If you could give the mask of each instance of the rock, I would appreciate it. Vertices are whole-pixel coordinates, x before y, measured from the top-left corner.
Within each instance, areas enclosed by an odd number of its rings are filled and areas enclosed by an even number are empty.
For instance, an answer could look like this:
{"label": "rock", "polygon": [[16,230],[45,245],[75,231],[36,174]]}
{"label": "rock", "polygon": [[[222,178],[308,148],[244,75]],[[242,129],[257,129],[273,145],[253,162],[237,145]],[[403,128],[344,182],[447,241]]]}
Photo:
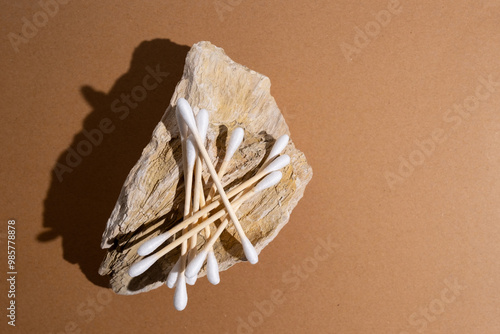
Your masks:
{"label": "rock", "polygon": [[[167,230],[181,220],[184,194],[183,187],[180,139],[175,116],[175,103],[181,97],[187,98],[196,114],[202,107],[210,112],[210,125],[207,137],[207,149],[216,169],[223,159],[227,137],[235,127],[240,126],[245,129],[245,140],[233,158],[226,175],[222,180],[228,189],[251,177],[268,153],[276,138],[290,131],[270,92],[270,79],[233,61],[221,49],[208,42],[199,42],[192,47],[187,56],[183,76],[176,88],[165,114],[154,130],[151,141],[145,148],[139,160],[129,173],[104,232],[101,246],[108,250],[99,270],[100,275],[111,275],[111,288],[118,294],[135,294],[159,287],[166,279],[168,273],[179,256],[179,248],[168,254],[140,276],[131,279],[127,273],[129,266],[140,259],[136,252],[142,242]],[[290,141],[284,152],[291,157],[291,164],[283,170],[283,178],[279,184],[259,194],[243,205],[237,213],[243,228],[259,253],[273,240],[288,221],[291,212],[303,195],[306,186],[312,176],[312,170],[302,153]],[[245,259],[235,228],[230,224],[214,247],[221,272]],[[212,185],[206,167],[203,176],[208,188]],[[204,246],[205,238],[200,234],[198,238],[198,249]],[[204,268],[199,276],[206,275]]]}

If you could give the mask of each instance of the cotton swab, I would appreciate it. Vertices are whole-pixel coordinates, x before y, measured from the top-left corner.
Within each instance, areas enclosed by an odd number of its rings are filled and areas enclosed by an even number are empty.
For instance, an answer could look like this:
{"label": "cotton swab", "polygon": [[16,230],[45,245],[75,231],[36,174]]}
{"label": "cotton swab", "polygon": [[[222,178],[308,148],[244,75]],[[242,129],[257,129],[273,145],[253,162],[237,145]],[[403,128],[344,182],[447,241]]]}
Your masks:
{"label": "cotton swab", "polygon": [[[241,127],[236,127],[232,132],[226,148],[225,156],[218,172],[218,178],[222,179],[233,156],[236,151],[241,144],[243,140],[244,136],[244,131]],[[212,198],[215,193],[217,189],[215,183],[214,183],[209,192],[208,199]]]}
{"label": "cotton swab", "polygon": [[[184,217],[186,218],[190,216],[191,210],[191,198],[192,184],[194,163],[196,158],[196,149],[193,142],[189,137],[186,141],[186,165],[185,186],[186,192],[185,196],[184,211]],[[164,235],[160,235],[150,240],[152,245],[147,245],[143,244],[144,247],[141,251],[141,246],[138,251],[144,254],[150,254],[145,251],[155,250],[152,248],[153,244],[158,244],[165,236],[165,232]],[[188,228],[187,224],[184,228]],[[186,252],[187,250],[187,244],[186,246]],[[172,273],[174,275],[176,274]]]}
{"label": "cotton swab", "polygon": [[176,284],[178,275],[180,270],[181,258],[180,256],[177,261],[171,270],[170,273],[174,273],[176,274],[168,275],[167,278],[166,284],[168,288],[172,289]]}
{"label": "cotton swab", "polygon": [[165,233],[163,233],[149,240],[141,245],[138,250],[138,255],[143,256],[150,254],[162,244],[166,241],[167,241],[170,236],[169,234]]}
{"label": "cotton swab", "polygon": [[[187,241],[182,242],[180,260],[180,268],[177,276],[176,289],[174,295],[174,307],[180,311],[186,307],[187,303],[186,279],[184,274],[186,263],[188,246]],[[185,180],[185,194],[184,213],[184,217],[190,216],[191,210],[191,196],[194,164],[196,159],[196,148],[190,137],[186,141],[186,150],[187,172],[187,177]],[[187,226],[182,233],[185,235]],[[171,272],[173,276],[177,274]]]}
{"label": "cotton swab", "polygon": [[131,266],[128,272],[128,273],[131,277],[135,277],[138,276],[144,272],[152,266],[157,260],[155,257],[151,256],[144,259],[138,262]]}
{"label": "cotton swab", "polygon": [[[179,107],[184,102],[180,100],[181,104],[177,104],[176,111],[176,118],[180,136],[181,141],[182,155],[183,169],[184,177],[186,180],[188,174],[187,169],[186,140],[188,136],[188,128],[180,114]],[[138,250],[138,254],[142,256],[149,254],[153,251],[169,238],[168,234],[163,233],[163,234],[149,240],[151,242],[141,245]],[[181,257],[179,259],[167,277],[167,286],[172,289],[175,285],[180,268]],[[183,108],[190,108],[189,104]],[[186,203],[185,206],[186,209]]]}
{"label": "cotton swab", "polygon": [[191,132],[196,142],[199,152],[205,161],[213,181],[216,185],[221,199],[240,237],[240,239],[248,261],[253,264],[258,263],[258,255],[246,236],[244,231],[237,217],[223,188],[222,184],[203,144],[196,126],[196,123],[194,117],[187,108],[183,108],[181,104],[180,113]]}
{"label": "cotton swab", "polygon": [[[188,299],[186,284],[186,279],[185,275],[179,273],[176,284],[176,289],[174,293],[174,299],[173,303],[176,310],[180,311],[184,310],[187,305]],[[182,266],[182,261],[181,263],[181,268]]]}
{"label": "cotton swab", "polygon": [[[187,134],[185,129],[186,123],[178,121],[181,135],[181,139],[185,143],[183,147],[186,151],[183,151],[185,165],[184,169],[185,189],[184,216],[185,218],[190,215],[191,209],[191,200],[193,169],[196,157],[196,149],[194,143],[186,137]],[[166,279],[172,281],[177,277],[176,284],[176,289],[174,295],[174,307],[178,310],[183,310],[187,304],[187,293],[185,284],[185,275],[179,273],[184,273],[187,256],[187,242],[184,242],[181,247],[180,264],[179,271],[171,271]],[[184,114],[189,113],[193,116],[192,110],[188,103],[181,102],[181,103],[177,105],[176,113],[176,117],[182,116],[179,118],[184,119]],[[186,233],[185,229],[182,233]]]}
{"label": "cotton swab", "polygon": [[[174,241],[158,252],[132,265],[129,270],[129,274],[131,277],[135,277],[143,273],[160,258],[175,248],[186,240],[187,240],[194,234],[199,232],[206,226],[226,215],[226,209],[222,209],[210,216],[207,220],[202,222]],[[282,172],[276,171],[267,176],[256,185],[254,186],[252,190],[231,203],[235,206],[240,205],[259,192],[272,186],[278,183],[281,178]]]}
{"label": "cotton swab", "polygon": [[[166,240],[190,224],[196,221],[201,217],[221,205],[221,201],[220,198],[215,197],[211,203],[206,205],[205,207],[172,228],[168,231],[154,238],[148,240],[142,244],[139,248],[142,256],[148,255],[155,250],[154,245],[161,245],[160,240],[166,238]],[[260,180],[264,176],[272,172],[280,169],[286,166],[290,163],[290,157],[287,155],[281,155],[275,159],[259,172],[249,179],[228,192],[227,195],[231,198],[238,194]],[[145,251],[149,251],[149,254]]]}
{"label": "cotton swab", "polygon": [[260,171],[268,166],[270,162],[284,150],[287,145],[289,140],[289,136],[285,134],[281,136],[275,141],[270,153],[259,170]]}
{"label": "cotton swab", "polygon": [[[216,231],[212,236],[210,240],[206,243],[204,248],[189,264],[186,269],[185,275],[188,277],[196,276],[205,262],[205,258],[209,255],[212,250],[214,244],[220,236],[226,227],[229,221],[226,218],[223,223],[218,227]],[[256,191],[258,192],[271,187],[279,183],[282,177],[282,173],[279,171],[274,171],[267,176],[252,189],[251,192]],[[248,196],[245,193],[242,198]]]}
{"label": "cotton swab", "polygon": [[[220,281],[219,271],[217,259],[216,258],[213,249],[211,248],[208,253],[207,260],[207,278],[210,283],[214,285],[217,285]],[[194,276],[197,277],[197,274]]]}

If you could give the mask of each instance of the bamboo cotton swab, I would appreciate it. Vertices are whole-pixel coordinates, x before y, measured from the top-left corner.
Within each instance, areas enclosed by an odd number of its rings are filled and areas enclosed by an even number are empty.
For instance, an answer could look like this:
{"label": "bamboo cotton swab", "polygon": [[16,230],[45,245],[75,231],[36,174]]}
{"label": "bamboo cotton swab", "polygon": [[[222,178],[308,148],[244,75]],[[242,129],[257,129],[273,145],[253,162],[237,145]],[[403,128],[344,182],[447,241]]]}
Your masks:
{"label": "bamboo cotton swab", "polygon": [[[179,271],[172,271],[168,274],[171,276],[170,281],[174,280],[175,276],[177,276],[176,285],[176,289],[174,295],[174,307],[178,310],[182,310],[186,307],[188,298],[186,287],[186,278],[184,274],[187,257],[187,243],[186,241],[182,243],[181,250]],[[193,170],[196,157],[196,148],[192,140],[184,136],[185,146],[185,161],[186,163],[184,179],[185,177],[185,191],[184,214],[185,218],[189,216],[191,212],[191,198],[192,192]],[[177,105],[176,111],[180,114],[181,118],[184,119],[184,115],[190,113],[194,118],[192,110],[188,103],[180,100],[181,103]],[[187,226],[182,233],[185,234]]]}
{"label": "bamboo cotton swab", "polygon": [[[187,240],[182,243],[180,259],[180,267],[177,276],[176,289],[174,295],[174,307],[180,311],[186,307],[187,303],[186,278],[184,274],[187,258],[188,245]],[[185,197],[184,216],[187,217],[191,214],[191,197],[194,165],[196,158],[196,149],[192,140],[188,137],[186,142],[187,168],[187,178],[185,184]],[[183,234],[187,234],[187,225],[183,232]]]}
{"label": "bamboo cotton swab", "polygon": [[[188,128],[180,115],[179,108],[178,105],[175,113],[181,141],[182,157],[184,179],[185,177],[186,179],[187,171],[186,140],[188,136]],[[147,244],[143,244],[144,247],[138,249],[138,254],[142,256],[151,253],[169,238],[169,234],[164,233],[154,238],[150,239],[151,242]],[[173,288],[175,285],[180,267],[180,257],[171,270],[167,278],[167,282],[166,283],[169,288]]]}
{"label": "bamboo cotton swab", "polygon": [[[187,240],[194,234],[199,232],[206,226],[214,222],[226,214],[226,209],[222,209],[211,216],[205,221],[204,221],[173,242],[168,245],[160,251],[132,265],[129,270],[129,276],[134,277],[138,276],[143,273],[160,258],[175,248],[186,240]],[[236,206],[241,204],[259,192],[268,188],[278,183],[283,173],[276,171],[267,176],[256,185],[254,186],[252,190],[231,203]]]}
{"label": "bamboo cotton swab", "polygon": [[[212,202],[204,207],[196,213],[173,227],[168,231],[154,238],[148,240],[141,245],[138,250],[138,254],[142,256],[148,255],[154,251],[157,247],[152,247],[156,245],[160,246],[159,240],[164,239],[166,240],[190,224],[196,221],[201,217],[221,205],[221,201],[220,198],[215,197]],[[290,157],[287,155],[281,155],[268,164],[268,165],[255,175],[249,179],[228,192],[227,195],[231,198],[238,194],[260,180],[261,178],[270,173],[278,170],[286,166],[290,163]]]}

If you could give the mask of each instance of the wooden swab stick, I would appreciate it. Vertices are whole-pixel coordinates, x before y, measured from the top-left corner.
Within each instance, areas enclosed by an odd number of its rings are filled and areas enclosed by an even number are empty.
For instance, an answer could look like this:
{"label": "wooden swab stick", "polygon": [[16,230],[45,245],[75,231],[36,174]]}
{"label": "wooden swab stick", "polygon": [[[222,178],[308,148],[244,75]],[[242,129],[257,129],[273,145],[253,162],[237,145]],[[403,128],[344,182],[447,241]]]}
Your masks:
{"label": "wooden swab stick", "polygon": [[[200,208],[201,195],[203,197],[203,190],[201,181],[203,166],[203,162],[198,152],[197,153],[195,168],[195,179],[193,207],[193,213],[197,212]],[[196,117],[196,122],[204,145],[206,140],[207,130],[208,132],[209,118],[208,113],[206,109],[201,109],[198,113]],[[190,240],[190,257],[192,256],[191,251],[195,248],[197,240],[196,236]]]}
{"label": "wooden swab stick", "polygon": [[[186,307],[187,303],[186,278],[184,274],[187,259],[188,245],[187,240],[182,242],[180,260],[180,267],[177,276],[176,289],[174,295],[174,307],[180,311]],[[187,176],[185,188],[184,218],[190,216],[192,211],[191,208],[192,188],[193,180],[193,171],[196,158],[196,148],[192,140],[188,137],[186,144],[187,166]],[[182,232],[184,236],[187,232],[187,225]]]}
{"label": "wooden swab stick", "polygon": [[[196,213],[189,217],[170,229],[170,230],[156,237],[146,241],[138,248],[138,255],[145,256],[151,253],[166,240],[190,224],[196,221],[201,217],[207,214],[221,205],[221,199],[216,197],[215,197],[212,202],[208,204]],[[288,155],[283,155],[276,158],[270,163],[260,172],[238,186],[228,192],[227,195],[231,198],[238,194],[260,180],[264,176],[272,172],[280,169],[286,166],[290,163],[290,159]],[[159,241],[163,240],[163,242]]]}
{"label": "wooden swab stick", "polygon": [[[197,212],[200,208],[200,204],[201,196],[204,196],[201,182],[202,172],[202,160],[197,152],[195,165],[194,182],[193,206],[192,213]],[[205,109],[201,109],[198,113],[196,117],[196,121],[204,146],[208,129],[209,120],[208,111]],[[197,234],[195,234],[189,241],[188,254],[187,259],[187,263],[196,256]],[[197,275],[186,279],[186,282],[191,285],[194,285],[197,279]]]}
{"label": "wooden swab stick", "polygon": [[259,170],[259,172],[268,166],[274,158],[280,154],[284,150],[287,145],[289,140],[289,136],[285,134],[285,135],[280,136],[275,142],[272,148],[270,153]]}
{"label": "wooden swab stick", "polygon": [[[132,278],[140,275],[143,273],[160,258],[190,238],[194,234],[202,230],[206,226],[214,222],[224,216],[226,213],[226,209],[222,209],[211,216],[205,221],[202,222],[198,225],[176,240],[169,244],[161,250],[154,254],[147,257],[131,266],[128,273]],[[231,203],[236,206],[241,204],[259,192],[277,184],[281,178],[282,172],[276,171],[267,176],[255,186],[254,186],[252,190],[247,193]]]}
{"label": "wooden swab stick", "polygon": [[[181,246],[180,267],[178,272],[171,271],[168,275],[177,276],[176,287],[174,295],[174,307],[180,311],[186,307],[188,298],[186,287],[186,278],[184,274],[187,257],[187,250],[188,246],[187,241],[184,241]],[[185,218],[191,214],[191,198],[192,192],[193,170],[196,157],[196,147],[193,141],[188,138],[186,141],[186,170],[187,174],[185,174],[185,192],[184,215]],[[186,104],[178,106],[177,110],[183,119],[184,119],[185,114],[190,113],[192,118],[194,118],[191,108],[187,109]],[[187,225],[183,232],[185,235]],[[173,280],[172,276],[171,280]]]}
{"label": "wooden swab stick", "polygon": [[[194,172],[195,168],[195,164],[198,157],[196,147],[193,139],[190,135],[187,140],[188,162],[188,172],[191,172],[191,187],[190,192],[194,187],[194,191],[199,191],[199,189],[196,189],[196,176]],[[179,272],[179,276],[184,276],[185,267],[189,261],[190,242],[189,240],[182,243],[181,250],[181,266]],[[199,194],[195,193],[191,196],[189,196],[190,204],[191,206],[189,211],[188,216],[190,216],[199,209]],[[196,281],[197,277],[193,277],[189,279],[185,279],[187,284],[194,285]],[[190,226],[186,226],[181,233],[185,234],[189,230]],[[174,296],[174,304],[175,302],[175,294]],[[195,203],[197,207],[195,209]],[[193,182],[193,177],[195,178]]]}
{"label": "wooden swab stick", "polygon": [[[186,145],[186,140],[188,136],[188,128],[180,115],[178,108],[177,107],[175,113],[181,141],[182,154],[183,172],[185,180],[187,176],[187,168]],[[160,235],[150,240],[154,241],[146,245],[142,248],[142,252],[152,252],[164,242],[168,239],[168,235],[164,234],[160,234]],[[181,257],[179,259],[171,270],[167,278],[166,285],[170,288],[174,288],[180,268]],[[139,249],[137,254],[141,255],[141,249]]]}
{"label": "wooden swab stick", "polygon": [[216,185],[221,199],[239,235],[246,256],[248,261],[253,264],[258,263],[258,255],[250,241],[246,236],[244,231],[240,224],[236,215],[224,190],[222,184],[203,144],[196,126],[196,123],[194,118],[187,108],[183,108],[181,104],[180,113],[191,132],[196,142],[198,149],[206,164],[213,181]]}
{"label": "wooden swab stick", "polygon": [[[193,199],[193,213],[198,211],[200,207],[200,196],[204,196],[203,195],[200,188],[200,182],[198,182],[198,179],[201,179],[201,175],[202,169],[200,165],[202,160],[198,157],[195,166],[195,171],[194,175],[195,181]],[[187,265],[196,255],[197,235],[198,234],[194,234],[189,240],[188,245],[188,252],[186,260]],[[196,284],[197,276],[192,277],[187,277],[186,280],[187,284],[192,285]],[[196,222],[191,225],[192,227]]]}

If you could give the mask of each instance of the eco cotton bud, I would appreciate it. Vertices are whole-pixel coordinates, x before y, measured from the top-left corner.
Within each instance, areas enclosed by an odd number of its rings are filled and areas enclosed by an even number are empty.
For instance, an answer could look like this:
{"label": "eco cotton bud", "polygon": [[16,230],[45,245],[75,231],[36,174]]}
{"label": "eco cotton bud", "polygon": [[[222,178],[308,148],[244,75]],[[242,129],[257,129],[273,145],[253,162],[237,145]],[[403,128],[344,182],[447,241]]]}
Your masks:
{"label": "eco cotton bud", "polygon": [[176,310],[180,311],[184,310],[187,304],[188,299],[186,287],[185,277],[183,274],[178,277],[176,289],[174,295],[174,306]]}
{"label": "eco cotton bud", "polygon": [[140,275],[143,273],[153,265],[157,260],[156,256],[152,256],[144,259],[136,263],[131,266],[128,272],[130,277],[135,277]]}
{"label": "eco cotton bud", "polygon": [[272,159],[281,153],[287,145],[289,140],[289,136],[287,134],[283,134],[285,135],[280,136],[275,142],[267,159],[266,160],[268,161]]}
{"label": "eco cotton bud", "polygon": [[187,165],[190,169],[194,166],[196,159],[197,155],[197,151],[195,142],[193,137],[189,136],[186,142],[186,147]]}
{"label": "eco cotton bud", "polygon": [[244,136],[244,131],[241,127],[237,127],[239,128],[234,129],[232,133],[227,146],[226,153],[224,160],[228,161],[231,159],[235,152],[241,144],[243,140]]}
{"label": "eco cotton bud", "polygon": [[186,277],[192,277],[197,276],[202,267],[208,252],[205,250],[195,256],[191,262],[190,262],[186,268],[185,273]]}
{"label": "eco cotton bud", "polygon": [[208,280],[211,284],[216,285],[220,282],[219,271],[218,263],[214,253],[212,249],[208,252],[207,261],[207,276]]}
{"label": "eco cotton bud", "polygon": [[278,170],[286,166],[290,163],[290,157],[287,155],[282,155],[273,160],[266,168],[264,168],[263,172],[270,172]]}
{"label": "eco cotton bud", "polygon": [[258,261],[258,255],[254,247],[247,237],[246,236],[242,238],[241,242],[245,256],[250,263],[255,265]]}
{"label": "eco cotton bud", "polygon": [[175,287],[179,273],[181,264],[181,259],[180,257],[169,273],[167,277],[167,279],[166,284],[168,288],[172,288]]}
{"label": "eco cotton bud", "polygon": [[208,129],[209,122],[209,118],[208,111],[205,109],[201,109],[198,113],[196,117],[196,122],[199,134],[203,142],[205,142]]}
{"label": "eco cotton bud", "polygon": [[183,98],[179,98],[177,102],[177,110],[178,110],[181,117],[189,128],[192,128],[197,129],[196,127],[196,123],[192,109],[188,102]]}
{"label": "eco cotton bud", "polygon": [[184,140],[187,138],[188,134],[188,129],[187,124],[186,124],[181,116],[179,109],[179,105],[176,109],[176,118],[179,129],[179,132],[182,140]]}
{"label": "eco cotton bud", "polygon": [[264,178],[255,186],[253,190],[256,192],[259,192],[271,187],[279,183],[282,177],[282,172],[280,171],[275,171],[269,174]]}
{"label": "eco cotton bud", "polygon": [[196,282],[198,277],[197,276],[197,275],[190,277],[186,277],[186,283],[192,286],[193,284],[194,286]]}
{"label": "eco cotton bud", "polygon": [[169,236],[170,236],[169,233],[163,233],[143,243],[139,248],[137,253],[141,256],[145,256],[150,254],[151,253],[167,240],[168,240]]}

